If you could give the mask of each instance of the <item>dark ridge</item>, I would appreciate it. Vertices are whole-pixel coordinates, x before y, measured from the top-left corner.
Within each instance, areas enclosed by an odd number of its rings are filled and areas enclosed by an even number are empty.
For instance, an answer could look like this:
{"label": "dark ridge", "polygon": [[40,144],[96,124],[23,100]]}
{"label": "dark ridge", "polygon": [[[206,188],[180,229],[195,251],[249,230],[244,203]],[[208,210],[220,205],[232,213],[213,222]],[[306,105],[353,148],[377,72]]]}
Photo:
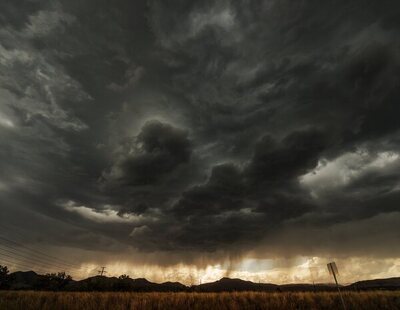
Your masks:
{"label": "dark ridge", "polygon": [[214,282],[201,284],[194,287],[194,291],[207,292],[212,292],[233,291],[276,291],[279,286],[274,284],[264,283],[256,283],[239,279],[232,279],[224,277],[224,278]]}
{"label": "dark ridge", "polygon": [[378,279],[359,281],[354,283],[349,286],[351,287],[360,290],[374,290],[378,289],[391,290],[398,290],[400,287],[400,277],[394,277],[390,278],[382,279]]}
{"label": "dark ridge", "polygon": [[[121,278],[101,276],[94,276],[78,281],[67,278],[59,278],[49,275],[41,275],[31,271],[22,272],[18,271],[8,275],[7,280],[1,284],[3,289],[14,290],[42,290],[65,291],[122,291],[145,292],[182,292],[186,291],[203,292],[221,292],[244,291],[257,291],[270,292],[275,291],[332,291],[337,289],[333,284],[288,284],[280,285],[269,283],[256,283],[239,279],[223,278],[217,281],[198,285],[187,286],[178,282],[173,282],[155,283],[143,278],[132,279],[128,277]],[[347,286],[342,286],[342,290],[400,290],[400,277],[360,281],[356,282]]]}
{"label": "dark ridge", "polygon": [[20,271],[12,273],[11,273],[9,277],[10,289],[15,290],[26,289],[30,289],[34,287],[36,287],[40,284],[42,280],[42,276],[37,274],[33,271],[27,271],[25,272]]}
{"label": "dark ridge", "polygon": [[[320,284],[322,283],[314,284],[302,283],[300,284],[287,284],[279,285],[279,289],[282,291],[298,292],[307,291],[316,291],[314,292],[321,291],[333,291],[337,290],[336,286],[333,284]],[[343,287],[342,285],[341,288]]]}

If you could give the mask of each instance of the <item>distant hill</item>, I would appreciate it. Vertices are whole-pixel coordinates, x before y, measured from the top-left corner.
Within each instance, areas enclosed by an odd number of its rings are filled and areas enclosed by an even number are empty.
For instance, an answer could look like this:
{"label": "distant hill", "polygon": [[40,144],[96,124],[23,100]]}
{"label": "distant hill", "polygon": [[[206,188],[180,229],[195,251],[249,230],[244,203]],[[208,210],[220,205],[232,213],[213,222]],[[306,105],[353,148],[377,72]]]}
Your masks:
{"label": "distant hill", "polygon": [[76,281],[69,279],[54,279],[54,277],[43,275],[38,274],[33,271],[27,271],[25,272],[19,271],[10,274],[7,281],[9,289],[14,290],[65,290],[66,285],[70,285]]}
{"label": "distant hill", "polygon": [[144,292],[155,291],[159,292],[164,291],[186,291],[188,288],[184,285],[178,282],[153,283],[143,278],[133,279],[129,278],[121,279],[115,277],[95,276],[79,281],[72,282],[65,287],[65,290],[76,291],[131,291]]}
{"label": "distant hill", "polygon": [[[179,292],[184,291],[207,292],[240,291],[331,291],[337,288],[331,284],[291,284],[279,285],[268,283],[256,283],[239,279],[223,278],[217,281],[193,286],[189,287],[177,282],[154,283],[142,278],[133,279],[129,278],[121,278],[101,276],[96,276],[78,281],[68,279],[61,281],[51,279],[47,276],[38,274],[32,271],[25,272],[15,272],[10,274],[8,278],[8,287],[12,290],[50,290],[73,291],[125,291],[148,292]],[[400,290],[400,277],[394,278],[360,281],[341,288],[344,290]]]}
{"label": "distant hill", "polygon": [[359,281],[352,284],[349,287],[360,290],[384,289],[385,290],[396,290],[400,289],[400,277],[392,277],[394,278],[379,279],[369,280]]}
{"label": "distant hill", "polygon": [[207,292],[212,292],[233,291],[276,291],[279,286],[274,284],[256,283],[239,279],[232,279],[224,277],[224,278],[214,282],[201,284],[194,287],[194,291]]}
{"label": "distant hill", "polygon": [[32,271],[22,272],[23,271],[19,271],[17,272],[11,273],[9,277],[10,289],[16,290],[25,289],[35,289],[40,285],[43,280],[42,276]]}
{"label": "distant hill", "polygon": [[281,291],[299,292],[304,291],[333,291],[337,290],[336,286],[333,284],[309,284],[304,283],[300,284],[289,284],[279,285],[280,292]]}

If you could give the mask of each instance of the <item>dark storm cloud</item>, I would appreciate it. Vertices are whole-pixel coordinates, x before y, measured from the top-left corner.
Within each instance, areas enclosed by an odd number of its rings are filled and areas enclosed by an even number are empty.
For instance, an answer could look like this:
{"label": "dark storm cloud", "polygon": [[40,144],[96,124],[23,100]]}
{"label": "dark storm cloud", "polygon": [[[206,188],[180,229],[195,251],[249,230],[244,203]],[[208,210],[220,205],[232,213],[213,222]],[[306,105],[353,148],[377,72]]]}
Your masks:
{"label": "dark storm cloud", "polygon": [[[76,226],[79,230],[145,250],[240,250],[249,249],[291,225],[312,239],[312,228],[319,229],[323,225],[344,225],[398,211],[399,166],[400,62],[399,54],[400,6],[390,1],[240,1],[116,1],[109,3],[94,1],[31,1],[0,4],[0,139],[0,198],[3,214],[9,214],[15,223],[26,218],[28,212]],[[76,239],[76,248],[88,245]],[[74,244],[71,238],[64,237],[65,243]],[[43,235],[49,232],[42,225]]]}
{"label": "dark storm cloud", "polygon": [[[164,244],[164,248],[186,246],[206,250],[216,250],[223,244],[227,245],[235,241],[248,242],[248,238],[255,238],[275,229],[279,224],[288,219],[302,215],[313,210],[314,206],[306,193],[299,186],[296,178],[316,165],[318,155],[322,150],[320,133],[313,130],[295,132],[280,141],[275,141],[271,136],[263,137],[255,148],[255,154],[249,163],[242,167],[227,163],[213,167],[208,180],[205,184],[195,186],[184,192],[181,199],[169,210],[164,211],[165,216],[171,217],[178,221],[173,223],[176,236]],[[142,232],[135,241],[139,246],[146,238]],[[151,233],[157,232],[159,228],[149,224]],[[144,243],[145,248],[151,244]],[[162,234],[159,239],[166,237]],[[172,237],[167,235],[168,240]]]}
{"label": "dark storm cloud", "polygon": [[157,182],[159,178],[166,174],[171,172],[181,164],[187,163],[190,159],[191,153],[191,145],[186,132],[180,129],[175,128],[168,124],[164,124],[157,121],[153,121],[145,124],[136,138],[133,142],[128,141],[121,151],[122,157],[114,168],[116,176],[111,175],[124,184],[135,186],[150,184]]}
{"label": "dark storm cloud", "polygon": [[260,142],[256,144],[253,158],[248,170],[249,175],[254,179],[255,183],[267,181],[274,182],[284,180],[290,180],[305,173],[316,166],[320,153],[325,147],[326,143],[323,136],[320,132],[313,130],[297,132],[292,133],[281,141],[279,146],[270,136],[264,136]]}

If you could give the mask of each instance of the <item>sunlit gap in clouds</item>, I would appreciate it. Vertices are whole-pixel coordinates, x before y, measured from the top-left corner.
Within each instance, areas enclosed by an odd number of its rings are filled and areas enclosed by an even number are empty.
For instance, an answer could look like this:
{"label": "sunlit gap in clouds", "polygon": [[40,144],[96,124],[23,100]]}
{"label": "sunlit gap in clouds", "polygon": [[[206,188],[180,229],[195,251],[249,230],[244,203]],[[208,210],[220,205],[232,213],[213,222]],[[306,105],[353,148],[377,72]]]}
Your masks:
{"label": "sunlit gap in clouds", "polygon": [[400,163],[400,157],[398,153],[393,151],[373,152],[363,149],[359,149],[354,152],[348,152],[330,161],[323,159],[319,160],[317,167],[299,178],[301,184],[310,189],[313,197],[317,198],[321,197],[324,193],[335,190],[337,191],[343,188],[350,183],[371,173],[378,173],[383,176],[392,173],[395,168],[399,167]]}
{"label": "sunlit gap in clouds", "polygon": [[0,126],[11,129],[11,128],[15,128],[16,127],[14,123],[11,119],[8,118],[4,115],[0,113]]}
{"label": "sunlit gap in clouds", "polygon": [[[340,258],[300,257],[288,260],[280,259],[262,259],[246,258],[234,264],[227,262],[220,264],[207,265],[203,268],[192,265],[179,264],[166,267],[155,265],[137,265],[127,262],[110,261],[107,265],[107,276],[118,276],[123,274],[127,274],[132,278],[144,278],[156,282],[177,281],[187,285],[192,285],[203,283],[216,281],[224,277],[237,278],[254,282],[283,284],[288,283],[331,283],[332,279],[328,272],[326,265],[330,260],[334,259],[337,263],[340,273],[340,279],[343,284],[353,283],[362,279],[384,278],[400,272],[400,259],[391,259],[377,260],[366,257]],[[93,276],[98,274],[99,264],[91,263],[81,265],[82,278]]]}

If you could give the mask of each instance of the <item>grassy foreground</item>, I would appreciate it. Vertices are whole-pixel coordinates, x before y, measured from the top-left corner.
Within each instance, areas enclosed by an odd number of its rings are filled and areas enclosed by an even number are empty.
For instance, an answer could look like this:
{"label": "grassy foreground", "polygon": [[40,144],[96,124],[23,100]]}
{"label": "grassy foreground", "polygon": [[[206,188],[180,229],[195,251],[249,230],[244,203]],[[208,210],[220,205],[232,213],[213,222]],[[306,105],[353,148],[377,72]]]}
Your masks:
{"label": "grassy foreground", "polygon": [[[107,293],[95,292],[44,292],[22,291],[1,291],[0,296],[0,308],[9,310],[18,309],[39,309],[43,310],[64,309],[72,310],[76,309],[93,310],[111,309],[116,310],[129,309],[242,309],[342,309],[338,293],[273,293],[251,292],[216,293],[125,293],[111,292]],[[347,309],[400,309],[400,292],[389,292],[379,291],[377,292],[348,292],[344,293]]]}

